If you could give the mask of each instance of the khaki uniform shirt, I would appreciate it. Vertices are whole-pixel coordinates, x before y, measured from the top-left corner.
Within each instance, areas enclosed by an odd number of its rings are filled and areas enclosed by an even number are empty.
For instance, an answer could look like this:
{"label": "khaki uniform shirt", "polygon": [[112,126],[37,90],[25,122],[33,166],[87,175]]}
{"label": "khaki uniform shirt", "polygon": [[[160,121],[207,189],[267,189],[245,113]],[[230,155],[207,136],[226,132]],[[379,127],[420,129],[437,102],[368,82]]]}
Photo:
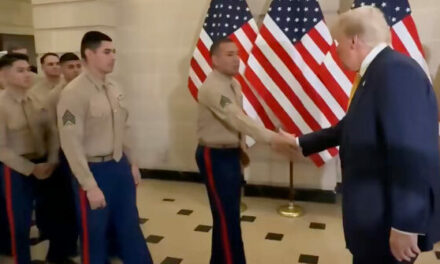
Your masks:
{"label": "khaki uniform shirt", "polygon": [[28,93],[23,94],[7,87],[0,95],[0,161],[12,169],[27,176],[31,175],[35,164],[26,157],[41,158],[48,154],[48,162],[53,163],[58,163],[58,154],[59,144],[54,113],[48,109],[44,103]]}
{"label": "khaki uniform shirt", "polygon": [[46,101],[47,105],[52,109],[56,112],[56,108],[58,103],[61,92],[65,87],[67,84],[68,83],[64,80],[66,79],[62,79],[59,84],[58,84],[51,90],[47,96]]}
{"label": "khaki uniform shirt", "polygon": [[72,171],[85,191],[96,186],[96,182],[90,170],[88,163],[89,158],[112,155],[114,160],[119,161],[124,151],[132,164],[138,164],[130,147],[129,141],[124,138],[127,134],[128,124],[128,111],[125,105],[125,95],[117,84],[111,81],[104,82],[96,78],[86,70],[62,89],[57,108],[58,129],[60,134],[61,146],[66,156]]}
{"label": "khaki uniform shirt", "polygon": [[246,115],[242,109],[242,103],[243,99],[242,95],[241,86],[232,78],[214,70],[208,77],[199,90],[198,95],[199,106],[198,111],[198,134],[199,142],[203,145],[244,145],[240,134],[249,135],[257,141],[269,143],[272,137],[275,133],[265,128]]}
{"label": "khaki uniform shirt", "polygon": [[34,79],[34,84],[29,93],[33,94],[33,96],[36,96],[39,100],[44,101],[46,101],[49,94],[57,85],[63,81],[64,81],[62,77],[58,83],[54,83],[50,82],[49,81],[46,77],[39,77],[35,76]]}

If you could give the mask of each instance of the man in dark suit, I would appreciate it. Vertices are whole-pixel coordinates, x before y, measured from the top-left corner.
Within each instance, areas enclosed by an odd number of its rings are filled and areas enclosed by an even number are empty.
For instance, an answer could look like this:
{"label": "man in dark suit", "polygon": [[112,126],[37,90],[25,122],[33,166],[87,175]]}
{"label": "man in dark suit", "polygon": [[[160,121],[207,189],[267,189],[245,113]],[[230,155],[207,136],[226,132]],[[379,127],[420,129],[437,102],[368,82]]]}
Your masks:
{"label": "man in dark suit", "polygon": [[341,15],[335,27],[334,36],[338,43],[337,52],[346,68],[358,72],[361,77],[359,85],[346,115],[336,126],[296,138],[294,142],[296,151],[301,151],[306,156],[339,145],[343,176],[343,221],[347,247],[353,255],[355,264],[380,264],[413,263],[421,251],[431,251],[434,243],[440,240],[440,179],[439,130],[436,98],[430,82],[422,68],[412,59],[394,51],[387,44],[390,38],[388,26],[380,10],[372,7],[361,7]]}

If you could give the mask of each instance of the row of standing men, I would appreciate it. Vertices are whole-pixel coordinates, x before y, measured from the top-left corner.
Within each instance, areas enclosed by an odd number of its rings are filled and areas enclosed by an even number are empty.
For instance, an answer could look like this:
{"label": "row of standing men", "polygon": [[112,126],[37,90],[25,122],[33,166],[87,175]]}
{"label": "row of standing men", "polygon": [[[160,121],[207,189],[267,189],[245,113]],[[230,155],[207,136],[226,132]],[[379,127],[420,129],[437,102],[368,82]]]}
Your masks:
{"label": "row of standing men", "polygon": [[[0,96],[0,160],[4,165],[0,181],[4,199],[0,203],[8,214],[2,214],[2,227],[10,228],[1,232],[2,252],[11,253],[17,264],[27,264],[31,261],[29,239],[33,206],[35,202],[36,223],[40,232],[40,239],[48,239],[50,243],[47,259],[48,263],[72,263],[72,259],[80,250],[83,263],[105,264],[109,256],[117,256],[126,264],[153,263],[138,223],[138,213],[136,205],[136,188],[141,178],[133,145],[128,112],[124,93],[116,83],[105,76],[114,70],[115,52],[111,38],[100,32],[91,31],[85,34],[81,43],[81,55],[83,62],[73,53],[67,53],[59,57],[54,53],[48,53],[42,56],[40,61],[45,74],[40,80],[29,71],[28,57],[15,52],[0,58],[0,68],[5,89]],[[225,40],[214,43],[211,48],[214,70],[200,90],[198,131],[199,143],[195,159],[205,180],[213,218],[213,230],[211,263],[246,263],[240,227],[240,189],[243,182],[242,168],[250,162],[245,150],[244,135],[249,135],[259,141],[271,144],[274,149],[291,146],[290,139],[265,128],[246,116],[242,110],[241,86],[232,79],[239,67],[236,47],[229,45],[224,49]],[[77,249],[78,234],[81,234],[81,250]]]}
{"label": "row of standing men", "polygon": [[[111,256],[117,256],[125,263],[153,263],[139,225],[136,203],[136,187],[140,180],[138,164],[130,143],[128,111],[125,104],[125,94],[119,85],[105,76],[113,71],[116,53],[111,38],[104,33],[92,31],[86,33],[81,42],[81,55],[83,62],[73,53],[66,53],[60,57],[54,53],[46,53],[40,60],[45,77],[38,77],[32,73],[27,55],[15,51],[0,58],[0,69],[3,88],[0,92],[0,161],[2,165],[0,177],[0,254],[11,255],[16,264],[31,264],[30,243],[30,233],[33,211],[41,240],[49,239],[47,263],[74,263],[72,259],[81,252],[82,263],[106,264]],[[81,249],[76,245],[80,233]]]}

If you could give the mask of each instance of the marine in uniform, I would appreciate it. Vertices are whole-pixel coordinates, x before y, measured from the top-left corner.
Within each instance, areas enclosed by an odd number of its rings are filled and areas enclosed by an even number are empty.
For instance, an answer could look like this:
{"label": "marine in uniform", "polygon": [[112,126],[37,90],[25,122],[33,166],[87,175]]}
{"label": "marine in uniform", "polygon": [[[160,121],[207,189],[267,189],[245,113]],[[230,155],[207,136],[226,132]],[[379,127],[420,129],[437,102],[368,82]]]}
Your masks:
{"label": "marine in uniform", "polygon": [[[50,231],[48,235],[53,243],[52,250],[48,254],[47,260],[54,263],[66,263],[69,259],[77,254],[78,229],[72,184],[72,175],[67,161],[64,154],[60,148],[59,164],[55,170],[53,176],[48,179],[48,183],[49,189],[46,194],[49,198],[50,204],[50,212],[57,212],[50,215],[49,219]],[[56,113],[56,107],[58,103],[60,94],[64,87],[81,73],[82,64],[80,59],[75,53],[64,53],[60,58],[61,72],[63,76],[57,85],[49,91],[45,98],[48,106],[51,110]]]}
{"label": "marine in uniform", "polygon": [[47,95],[59,84],[64,80],[61,74],[60,57],[55,53],[50,52],[42,55],[40,59],[41,66],[45,76],[42,76],[36,80],[31,90],[37,96],[43,101],[47,99]]}
{"label": "marine in uniform", "polygon": [[31,262],[29,236],[34,201],[36,200],[36,185],[39,181],[47,179],[52,173],[58,161],[58,154],[59,144],[54,113],[49,110],[42,101],[32,96],[28,92],[32,82],[32,76],[29,70],[28,56],[21,54],[8,54],[0,58],[0,68],[4,77],[5,90],[0,95],[0,160],[3,164],[3,176],[0,183],[6,202],[7,213],[11,236],[11,249],[16,264],[27,264]]}
{"label": "marine in uniform", "polygon": [[114,82],[106,78],[107,73],[112,72],[115,61],[113,44],[111,38],[101,32],[91,31],[84,35],[81,45],[81,55],[85,62],[85,70],[62,90],[57,108],[58,125],[60,134],[61,145],[78,184],[77,191],[77,199],[81,225],[82,263],[100,264],[105,263],[108,257],[107,239],[109,233],[114,234],[115,239],[118,246],[118,254],[124,263],[129,264],[153,263],[138,222],[138,211],[136,205],[136,186],[140,180],[140,173],[137,167],[137,161],[129,141],[124,139],[128,136],[128,112],[125,105],[125,95],[119,86]]}
{"label": "marine in uniform", "polygon": [[60,94],[67,84],[77,77],[81,72],[82,68],[82,64],[80,58],[74,53],[69,52],[60,56],[59,62],[60,60],[61,71],[63,78],[61,78],[58,84],[54,86],[54,88],[49,91],[47,99],[48,104],[54,109],[56,110],[56,106],[57,106]]}
{"label": "marine in uniform", "polygon": [[[53,185],[55,179],[51,178],[37,183],[37,197],[35,205],[35,214],[36,222],[39,232],[39,240],[47,240],[51,234],[58,235],[52,228],[54,219],[57,217],[52,214],[54,212],[53,207],[53,203],[54,201],[52,191],[57,187]],[[35,78],[33,86],[29,92],[40,101],[45,102],[47,99],[49,93],[54,87],[60,83],[61,79],[61,74],[59,60],[59,56],[55,53],[44,53],[40,59],[41,66],[45,75]],[[49,257],[57,254],[54,252],[49,252]]]}
{"label": "marine in uniform", "polygon": [[213,43],[210,51],[214,70],[209,75],[199,90],[198,97],[199,104],[198,113],[198,124],[197,128],[199,143],[196,153],[196,159],[201,174],[205,181],[211,207],[213,222],[213,228],[211,258],[211,264],[235,264],[246,263],[241,234],[240,219],[240,191],[242,180],[242,165],[239,160],[246,160],[244,146],[244,135],[249,135],[258,142],[268,143],[274,148],[278,150],[289,147],[289,139],[269,130],[258,124],[244,113],[242,109],[242,92],[239,83],[232,78],[238,73],[239,65],[238,48],[230,39],[221,39]]}
{"label": "marine in uniform", "polygon": [[[4,255],[8,256],[11,255],[10,241],[10,237],[9,226],[6,211],[6,203],[4,198],[4,194],[2,194],[3,190],[0,190],[0,255]],[[2,72],[0,69],[0,95],[4,88],[4,87],[2,79]],[[3,178],[3,165],[0,161],[0,179]]]}

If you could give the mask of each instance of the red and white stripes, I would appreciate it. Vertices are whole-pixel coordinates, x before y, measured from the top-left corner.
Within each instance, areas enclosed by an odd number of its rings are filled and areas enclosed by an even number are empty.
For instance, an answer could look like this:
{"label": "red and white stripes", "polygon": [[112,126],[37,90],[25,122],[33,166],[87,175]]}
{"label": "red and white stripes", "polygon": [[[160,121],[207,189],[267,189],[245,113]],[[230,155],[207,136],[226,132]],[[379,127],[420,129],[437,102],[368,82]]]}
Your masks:
{"label": "red and white stripes", "polygon": [[426,73],[430,79],[429,69],[424,57],[423,47],[420,41],[414,21],[412,17],[409,15],[397,23],[393,25],[391,29],[392,41],[392,45],[394,49],[407,55],[411,57],[416,60]]}
{"label": "red and white stripes", "polygon": [[[354,75],[341,69],[340,65],[335,56],[335,47],[327,27],[322,20],[300,40],[293,43],[271,17],[267,15],[260,30],[250,57],[246,71],[246,76],[273,112],[276,113],[284,127],[294,134],[301,135],[325,128],[335,124],[344,116]],[[330,149],[312,157],[316,164],[320,165],[334,156],[338,153],[336,149]]]}

